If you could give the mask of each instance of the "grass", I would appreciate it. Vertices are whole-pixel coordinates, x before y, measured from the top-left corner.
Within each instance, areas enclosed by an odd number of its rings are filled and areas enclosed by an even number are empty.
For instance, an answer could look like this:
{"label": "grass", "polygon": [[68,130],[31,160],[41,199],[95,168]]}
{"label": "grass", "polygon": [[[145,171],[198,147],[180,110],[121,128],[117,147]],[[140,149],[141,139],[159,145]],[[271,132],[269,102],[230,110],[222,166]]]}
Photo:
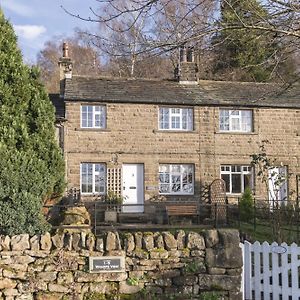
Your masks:
{"label": "grass", "polygon": [[[252,242],[257,241],[262,242],[266,241],[271,243],[277,240],[276,234],[274,234],[273,229],[272,223],[270,221],[261,219],[257,219],[255,226],[253,221],[251,222],[240,222],[240,224],[237,222],[232,223],[232,227],[236,228],[248,239]],[[296,225],[283,224],[281,227],[282,241],[290,244],[294,242],[299,243],[300,234],[299,229]]]}

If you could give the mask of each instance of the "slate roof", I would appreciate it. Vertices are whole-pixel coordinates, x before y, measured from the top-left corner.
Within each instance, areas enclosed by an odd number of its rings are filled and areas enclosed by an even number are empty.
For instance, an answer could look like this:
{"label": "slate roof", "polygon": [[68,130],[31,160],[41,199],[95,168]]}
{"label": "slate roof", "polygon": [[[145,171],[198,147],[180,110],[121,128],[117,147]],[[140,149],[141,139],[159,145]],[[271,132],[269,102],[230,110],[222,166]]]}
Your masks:
{"label": "slate roof", "polygon": [[196,105],[228,106],[267,107],[275,107],[300,108],[300,84],[295,84],[288,88],[278,84],[239,82],[213,81],[200,80],[198,85],[183,85],[175,81],[167,80],[134,79],[104,78],[98,78],[77,76],[73,76],[72,79],[66,79],[64,101],[82,101],[134,103],[142,103]]}
{"label": "slate roof", "polygon": [[50,101],[51,101],[55,108],[55,115],[57,120],[62,119],[64,118],[65,114],[65,109],[64,102],[62,98],[60,98],[59,94],[49,94]]}

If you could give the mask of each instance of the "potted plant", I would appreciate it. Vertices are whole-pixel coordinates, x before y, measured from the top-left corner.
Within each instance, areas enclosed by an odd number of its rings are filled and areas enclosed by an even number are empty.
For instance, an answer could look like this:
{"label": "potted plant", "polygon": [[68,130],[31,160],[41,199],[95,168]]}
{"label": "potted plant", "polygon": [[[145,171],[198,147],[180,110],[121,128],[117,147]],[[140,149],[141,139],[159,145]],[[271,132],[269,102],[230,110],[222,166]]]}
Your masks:
{"label": "potted plant", "polygon": [[120,205],[124,204],[123,203],[124,198],[120,195],[116,194],[115,192],[109,191],[108,192],[105,198],[104,199],[105,204],[107,204],[104,217],[106,222],[116,223],[117,221],[118,212],[120,209]]}

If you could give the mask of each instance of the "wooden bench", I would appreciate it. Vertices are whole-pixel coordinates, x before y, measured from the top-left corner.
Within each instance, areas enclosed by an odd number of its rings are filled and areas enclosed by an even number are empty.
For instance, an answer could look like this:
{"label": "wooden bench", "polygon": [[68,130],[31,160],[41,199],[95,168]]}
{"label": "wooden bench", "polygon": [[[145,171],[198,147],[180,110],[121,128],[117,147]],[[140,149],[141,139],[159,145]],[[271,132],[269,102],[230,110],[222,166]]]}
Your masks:
{"label": "wooden bench", "polygon": [[198,205],[196,204],[166,204],[166,211],[168,219],[168,224],[170,224],[170,217],[173,216],[198,216],[198,224],[199,222],[199,214]]}

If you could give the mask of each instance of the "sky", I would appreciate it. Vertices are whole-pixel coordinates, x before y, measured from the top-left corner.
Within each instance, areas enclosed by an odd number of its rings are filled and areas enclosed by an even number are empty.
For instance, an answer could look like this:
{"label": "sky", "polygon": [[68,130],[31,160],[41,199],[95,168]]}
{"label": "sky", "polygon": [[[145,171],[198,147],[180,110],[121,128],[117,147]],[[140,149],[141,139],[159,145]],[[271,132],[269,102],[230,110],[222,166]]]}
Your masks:
{"label": "sky", "polygon": [[35,63],[37,54],[43,47],[45,42],[56,36],[68,36],[72,35],[74,28],[90,28],[95,25],[88,22],[84,22],[65,13],[61,6],[65,8],[69,11],[75,14],[79,14],[84,17],[92,16],[89,7],[97,8],[97,0],[0,0],[0,6],[4,12],[5,16],[13,25],[18,38],[18,42],[23,54],[24,61],[28,63]]}

